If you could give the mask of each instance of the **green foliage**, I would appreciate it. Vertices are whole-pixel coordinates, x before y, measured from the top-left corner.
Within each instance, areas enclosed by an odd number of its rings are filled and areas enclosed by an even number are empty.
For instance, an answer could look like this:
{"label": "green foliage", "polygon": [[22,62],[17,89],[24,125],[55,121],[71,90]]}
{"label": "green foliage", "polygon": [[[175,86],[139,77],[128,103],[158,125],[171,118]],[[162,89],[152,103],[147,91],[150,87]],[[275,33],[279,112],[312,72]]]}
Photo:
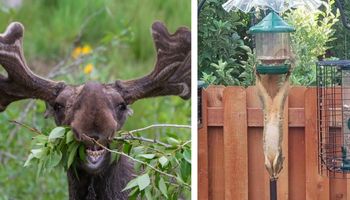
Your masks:
{"label": "green foliage", "polygon": [[37,136],[33,137],[33,143],[32,148],[28,157],[23,167],[36,166],[37,172],[37,177],[41,174],[50,172],[57,167],[61,167],[66,170],[71,167],[75,160],[77,155],[81,155],[80,158],[81,160],[85,160],[84,154],[78,154],[78,149],[82,147],[83,151],[84,149],[83,145],[77,142],[74,138],[72,131],[68,128],[60,127],[56,127],[47,135],[42,133]]}
{"label": "green foliage", "polygon": [[[190,140],[184,141],[179,140],[176,136],[172,137],[168,137],[166,143],[148,143],[140,140],[136,141],[129,141],[123,137],[116,138],[110,146],[112,155],[115,156],[113,160],[117,159],[120,155],[130,156],[129,158],[133,160],[135,164],[135,170],[139,175],[128,183],[124,190],[131,190],[130,199],[135,199],[138,197],[149,199],[160,199],[164,198],[177,200],[181,196],[190,199],[191,171],[191,149]],[[68,128],[60,127],[56,127],[47,135],[41,133],[33,138],[33,144],[29,155],[23,167],[35,166],[37,173],[37,177],[43,174],[51,172],[54,169],[58,169],[62,168],[66,171],[69,167],[75,167],[76,159],[85,160],[85,150],[84,145],[75,140],[72,131]],[[119,151],[121,145],[124,152]],[[118,135],[124,132],[126,131],[121,131]],[[125,136],[128,136],[128,131]]]}
{"label": "green foliage", "polygon": [[[333,47],[330,51],[330,55],[341,59],[350,59],[350,30],[345,28],[342,23],[340,19],[335,25],[334,27],[336,30],[334,37],[338,39],[332,41],[332,45]],[[350,1],[343,1],[344,3],[344,12],[348,19],[350,19]]]}
{"label": "green foliage", "polygon": [[[24,51],[30,68],[37,73],[44,76],[58,63],[65,59],[67,54],[69,59],[67,66],[76,61],[70,57],[71,50],[78,46],[91,45],[92,53],[84,56],[84,62],[55,78],[71,84],[79,84],[91,80],[111,83],[118,79],[129,79],[142,76],[150,72],[154,65],[155,59],[155,53],[150,32],[151,23],[156,20],[162,20],[173,33],[177,27],[184,25],[189,27],[191,20],[191,3],[187,0],[170,1],[156,0],[146,4],[136,0],[122,2],[106,0],[97,1],[87,0],[54,0],[50,1],[40,0],[25,0],[19,9],[8,9],[2,6],[0,10],[0,29],[4,30],[10,21],[21,21],[25,26]],[[40,176],[36,179],[37,169],[22,167],[31,149],[31,142],[32,136],[26,129],[19,129],[7,121],[21,118],[25,124],[29,124],[44,133],[49,133],[54,124],[52,119],[44,119],[45,105],[43,101],[36,101],[27,114],[23,116],[28,100],[11,104],[6,111],[0,114],[0,199],[36,199],[41,200],[68,199],[67,179],[65,172],[59,168],[50,172],[47,176]],[[134,111],[134,115],[127,120],[124,129],[129,130],[157,123],[190,124],[191,103],[175,96],[141,100],[130,106]],[[180,132],[164,129],[143,132],[142,136],[151,138],[156,137],[162,139],[175,135],[181,140],[187,141],[190,137],[190,130],[184,130]],[[89,74],[82,73],[88,63],[93,65],[93,71]],[[78,148],[79,155],[85,152]],[[0,73],[5,74],[2,69],[0,66]],[[81,37],[77,36],[81,33]]]}
{"label": "green foliage", "polygon": [[223,0],[208,0],[204,6],[202,11],[199,16],[198,23],[200,25],[198,29],[198,59],[200,79],[210,84],[237,85],[242,85],[243,77],[241,75],[244,71],[244,65],[240,62],[247,59],[248,55],[251,51],[250,47],[244,44],[251,42],[248,40],[244,41],[247,35],[249,16],[238,12],[227,12],[223,10],[222,5],[225,1]]}
{"label": "green foliage", "polygon": [[296,32],[291,34],[293,50],[296,56],[296,66],[291,77],[292,83],[300,85],[314,85],[316,80],[316,63],[319,57],[324,55],[328,49],[332,47],[330,43],[336,39],[334,36],[335,30],[333,27],[338,20],[339,14],[332,14],[332,7],[334,4],[334,0],[331,0],[327,2],[323,2],[323,8],[313,13],[308,10],[303,8],[299,8],[285,14],[285,18],[288,23],[296,28]]}
{"label": "green foliage", "polygon": [[156,143],[147,144],[138,142],[129,143],[126,145],[133,145],[129,155],[141,162],[136,162],[135,168],[140,175],[130,181],[125,189],[131,189],[130,199],[135,199],[139,197],[150,200],[155,199],[169,199],[176,200],[182,197],[185,199],[190,199],[191,193],[191,149],[190,140],[181,140],[175,136],[167,138],[167,147]]}

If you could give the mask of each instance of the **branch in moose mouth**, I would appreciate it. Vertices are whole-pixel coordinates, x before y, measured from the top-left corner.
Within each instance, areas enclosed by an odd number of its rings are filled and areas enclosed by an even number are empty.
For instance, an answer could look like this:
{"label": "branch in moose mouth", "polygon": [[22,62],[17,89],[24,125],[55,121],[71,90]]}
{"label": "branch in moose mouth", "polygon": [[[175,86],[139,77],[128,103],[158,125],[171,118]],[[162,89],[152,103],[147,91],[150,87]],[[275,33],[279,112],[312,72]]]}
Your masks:
{"label": "branch in moose mouth", "polygon": [[15,120],[9,120],[9,122],[22,126],[26,128],[32,132],[36,133],[40,135],[42,134],[44,133],[42,133],[37,129],[33,127],[31,127],[25,124]]}
{"label": "branch in moose mouth", "polygon": [[186,125],[170,124],[154,124],[143,128],[137,129],[130,131],[128,132],[132,134],[133,133],[140,132],[148,129],[155,128],[163,127],[178,128],[184,128],[191,129],[191,126],[190,125]]}
{"label": "branch in moose mouth", "polygon": [[191,126],[189,125],[168,124],[167,124],[154,124],[143,128],[137,129],[130,131],[126,131],[126,134],[120,137],[115,137],[116,140],[123,140],[121,141],[128,140],[137,140],[143,142],[154,143],[163,146],[167,148],[172,147],[172,145],[162,142],[156,139],[152,139],[141,137],[134,136],[133,133],[144,131],[149,129],[162,127],[177,128],[182,128],[191,129]]}
{"label": "branch in moose mouth", "polygon": [[[118,154],[126,157],[135,162],[137,162],[144,165],[161,174],[175,180],[177,179],[177,177],[171,174],[166,173],[145,162],[132,157],[125,153],[113,150],[110,149],[101,144],[93,138],[89,137],[90,136],[84,135],[96,144],[102,148],[109,152]],[[191,185],[188,184],[183,182],[182,184],[188,189],[191,190]]]}
{"label": "branch in moose mouth", "polygon": [[[168,177],[173,180],[177,180],[177,177],[171,174],[169,174],[158,169],[147,163],[132,157],[127,154],[118,151],[112,150],[99,143],[99,142],[92,138],[84,134],[85,137],[90,140],[103,149],[109,152],[121,155],[126,157],[135,162],[137,162],[148,167],[157,172],[163,175]],[[186,128],[190,128],[190,126],[186,125],[165,124],[155,124],[145,128],[139,129],[134,130],[134,132],[140,131],[155,127],[169,127]],[[32,132],[43,135],[40,131],[30,126],[14,120],[10,120],[10,122],[24,127]],[[175,185],[179,187],[183,186],[187,189],[191,190],[191,186],[183,181],[182,184],[178,184],[174,182],[171,182],[172,185]],[[156,141],[151,139],[146,138],[142,138],[145,140],[140,140],[140,138],[138,138],[134,137],[134,140],[138,140],[146,142],[152,142],[161,145],[157,139],[158,143],[154,142]],[[187,141],[183,144],[179,145],[178,149],[182,148],[191,142],[191,140]],[[163,145],[169,146],[170,144],[163,143]],[[129,140],[126,138],[122,139],[125,140]]]}

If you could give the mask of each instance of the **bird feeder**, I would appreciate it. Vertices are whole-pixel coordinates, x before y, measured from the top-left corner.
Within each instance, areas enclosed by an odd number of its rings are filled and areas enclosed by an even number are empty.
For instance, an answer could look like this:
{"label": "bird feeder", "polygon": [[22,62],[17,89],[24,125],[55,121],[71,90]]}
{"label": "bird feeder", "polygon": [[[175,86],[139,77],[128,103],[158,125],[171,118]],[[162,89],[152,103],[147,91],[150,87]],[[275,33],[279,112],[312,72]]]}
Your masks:
{"label": "bird feeder", "polygon": [[259,23],[249,29],[249,33],[253,34],[255,36],[256,50],[256,55],[257,59],[260,63],[256,67],[257,72],[261,74],[280,74],[287,73],[289,69],[290,65],[285,62],[291,59],[292,55],[290,48],[290,32],[294,32],[295,30],[292,26],[288,25],[279,15],[272,11]]}
{"label": "bird feeder", "polygon": [[319,145],[319,168],[322,175],[326,175],[332,178],[350,178],[350,60],[340,60],[336,61],[318,61],[316,70],[317,74],[317,85],[318,129],[319,135],[318,139]]}

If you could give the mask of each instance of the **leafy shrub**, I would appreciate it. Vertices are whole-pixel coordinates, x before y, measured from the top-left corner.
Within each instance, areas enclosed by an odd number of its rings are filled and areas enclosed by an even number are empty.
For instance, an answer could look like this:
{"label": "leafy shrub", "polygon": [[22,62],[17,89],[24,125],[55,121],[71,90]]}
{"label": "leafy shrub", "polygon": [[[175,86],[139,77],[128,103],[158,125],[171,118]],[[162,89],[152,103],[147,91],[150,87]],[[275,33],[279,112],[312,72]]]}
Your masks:
{"label": "leafy shrub", "polygon": [[[342,59],[350,59],[350,30],[345,28],[342,23],[340,19],[339,22],[336,23],[334,27],[336,30],[334,37],[338,39],[332,41],[332,45],[334,47],[330,50],[329,54],[334,57],[336,57]],[[344,14],[348,17],[346,18],[350,19],[350,1],[343,1],[344,3]],[[349,20],[348,23],[350,23]]]}
{"label": "leafy shrub", "polygon": [[296,66],[291,77],[292,83],[299,85],[311,85],[315,84],[316,78],[316,63],[319,57],[325,58],[324,57],[326,50],[331,49],[330,42],[335,40],[334,34],[335,34],[334,24],[338,21],[339,13],[335,14],[332,13],[332,7],[334,4],[334,0],[330,0],[327,2],[323,2],[322,8],[312,14],[308,9],[300,8],[293,10],[285,14],[284,18],[288,23],[296,28],[296,32],[291,34],[292,44],[293,50],[296,56]]}
{"label": "leafy shrub", "polygon": [[198,31],[198,53],[199,75],[201,79],[210,84],[237,85],[242,85],[242,81],[244,81],[244,77],[240,76],[245,70],[244,66],[241,61],[247,60],[248,55],[251,51],[250,47],[244,44],[249,42],[246,31],[248,26],[249,16],[238,12],[228,12],[224,11],[221,5],[226,1],[224,0],[207,0],[199,16],[198,22],[199,26]]}

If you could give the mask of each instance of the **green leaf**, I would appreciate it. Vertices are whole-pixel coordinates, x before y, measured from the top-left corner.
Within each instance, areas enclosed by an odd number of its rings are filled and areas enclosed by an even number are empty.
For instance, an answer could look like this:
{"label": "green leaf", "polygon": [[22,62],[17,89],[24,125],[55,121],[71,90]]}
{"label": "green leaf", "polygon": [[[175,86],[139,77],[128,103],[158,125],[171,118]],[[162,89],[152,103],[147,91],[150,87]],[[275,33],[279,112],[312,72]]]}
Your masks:
{"label": "green leaf", "polygon": [[184,182],[180,175],[178,174],[177,173],[176,179],[181,186],[182,184],[183,186]]}
{"label": "green leaf", "polygon": [[180,167],[181,176],[182,180],[186,181],[190,179],[191,173],[191,165],[187,162],[181,162]]}
{"label": "green leaf", "polygon": [[67,163],[67,168],[69,168],[73,162],[76,155],[77,150],[79,146],[80,145],[75,144],[72,148],[72,150],[70,151]]}
{"label": "green leaf", "polygon": [[191,164],[191,151],[190,151],[186,149],[183,153],[183,156],[186,161]]}
{"label": "green leaf", "polygon": [[124,143],[123,148],[123,152],[129,155],[132,147],[132,145],[128,143]]}
{"label": "green leaf", "polygon": [[142,175],[137,178],[137,183],[141,192],[143,190],[150,184],[150,178],[148,174],[147,173],[143,175]]}
{"label": "green leaf", "polygon": [[71,130],[67,132],[66,137],[66,144],[67,144],[74,140],[74,136],[72,131]]}
{"label": "green leaf", "polygon": [[168,143],[171,145],[176,146],[180,144],[180,143],[177,139],[170,137],[168,138],[167,139]]}
{"label": "green leaf", "polygon": [[145,195],[147,199],[148,200],[153,200],[154,199],[151,193],[151,187],[149,187],[145,189]]}
{"label": "green leaf", "polygon": [[138,188],[134,188],[129,194],[128,200],[137,200],[137,197],[139,193]]}
{"label": "green leaf", "polygon": [[40,135],[36,136],[33,138],[33,142],[37,143],[35,144],[38,145],[44,145],[47,141],[48,140],[48,136],[44,135]]}
{"label": "green leaf", "polygon": [[54,151],[49,154],[49,158],[48,162],[46,166],[46,169],[47,167],[49,171],[53,168],[58,165],[62,158],[62,153],[59,151]]}
{"label": "green leaf", "polygon": [[148,159],[153,159],[155,156],[155,154],[143,154],[136,156],[138,157],[142,157]]}
{"label": "green leaf", "polygon": [[32,153],[28,156],[28,157],[24,164],[24,167],[27,167],[31,165],[31,162],[34,157]]}
{"label": "green leaf", "polygon": [[58,138],[63,138],[63,137],[65,133],[65,128],[63,127],[58,127],[54,128],[50,133],[49,136],[48,140],[49,138],[49,141],[52,141]]}
{"label": "green leaf", "polygon": [[37,172],[36,176],[37,180],[38,178],[41,173],[44,162],[41,160],[40,160],[38,164]]}
{"label": "green leaf", "polygon": [[162,194],[167,198],[168,198],[167,192],[167,188],[164,180],[162,179],[164,178],[160,178],[159,185],[158,186]]}
{"label": "green leaf", "polygon": [[87,160],[86,159],[86,154],[84,145],[80,145],[79,148],[79,158],[83,161]]}
{"label": "green leaf", "polygon": [[137,186],[138,186],[138,178],[134,178],[136,179],[133,179],[130,181],[129,182],[127,185],[122,191],[125,191]]}
{"label": "green leaf", "polygon": [[31,152],[33,156],[34,157],[40,159],[42,158],[45,152],[44,149],[45,151],[45,147],[38,149],[32,149]]}
{"label": "green leaf", "polygon": [[163,166],[161,167],[166,167],[168,165],[169,161],[165,156],[163,156],[159,158],[159,163]]}

